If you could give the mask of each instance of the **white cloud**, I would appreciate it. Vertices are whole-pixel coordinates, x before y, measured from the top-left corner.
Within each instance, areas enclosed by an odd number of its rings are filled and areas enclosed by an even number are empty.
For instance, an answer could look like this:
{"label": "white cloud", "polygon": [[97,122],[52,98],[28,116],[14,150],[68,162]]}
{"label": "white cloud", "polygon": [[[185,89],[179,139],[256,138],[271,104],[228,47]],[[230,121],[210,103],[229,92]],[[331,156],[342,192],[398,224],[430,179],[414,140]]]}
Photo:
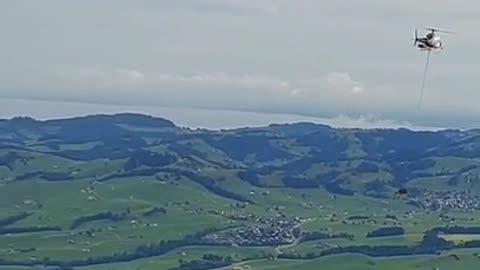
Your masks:
{"label": "white cloud", "polygon": [[134,69],[116,69],[112,70],[92,69],[83,69],[74,78],[78,79],[71,84],[73,88],[78,84],[91,88],[108,89],[112,91],[125,90],[136,90],[136,93],[145,93],[152,92],[159,94],[165,91],[174,91],[186,94],[193,94],[199,90],[202,95],[209,96],[213,90],[217,95],[234,98],[244,95],[254,95],[250,98],[260,97],[267,95],[280,98],[294,96],[298,98],[307,98],[315,96],[334,96],[341,97],[345,95],[359,94],[365,92],[365,85],[353,79],[348,73],[334,72],[319,77],[299,80],[292,80],[270,76],[245,74],[240,75],[223,72],[210,72],[187,75],[152,72],[146,72]]}
{"label": "white cloud", "polygon": [[331,116],[341,112],[348,115],[354,115],[372,113],[385,110],[400,110],[405,104],[412,103],[411,97],[407,96],[400,98],[390,95],[394,90],[381,86],[371,86],[356,80],[349,74],[345,72],[332,72],[318,77],[302,79],[290,79],[264,75],[236,74],[224,72],[209,72],[193,74],[179,74],[143,71],[136,69],[114,69],[110,70],[94,69],[87,69],[70,78],[66,76],[67,85],[63,85],[63,89],[72,89],[68,94],[62,94],[56,99],[90,102],[96,102],[100,100],[115,104],[175,106],[210,109],[231,109],[236,110],[293,114],[301,114],[313,116]]}
{"label": "white cloud", "polygon": [[377,129],[405,128],[412,130],[436,130],[443,129],[438,127],[422,126],[418,126],[411,123],[407,121],[402,121],[391,119],[387,119],[381,118],[372,114],[368,114],[364,115],[361,115],[357,117],[352,117],[345,115],[341,115],[327,119],[323,119],[323,123],[336,127],[347,128]]}
{"label": "white cloud", "polygon": [[[257,75],[222,72],[210,72],[183,74],[148,71],[137,68],[119,68],[115,69],[99,68],[87,68],[74,72],[65,70],[62,76],[56,78],[54,88],[50,87],[48,92],[42,91],[33,92],[19,91],[3,91],[2,96],[8,98],[24,98],[113,104],[179,107],[187,107],[200,109],[227,110],[283,114],[295,114],[314,117],[335,117],[339,114],[355,118],[367,115],[375,115],[383,119],[402,119],[418,125],[444,126],[455,123],[455,117],[467,121],[468,115],[457,114],[459,110],[468,111],[469,115],[474,115],[478,110],[463,107],[456,109],[443,105],[452,100],[437,93],[433,95],[432,90],[427,88],[421,110],[417,110],[418,92],[405,92],[388,85],[377,85],[360,81],[347,72],[330,72],[319,76],[296,79],[261,74]],[[440,118],[435,116],[445,114]]]}
{"label": "white cloud", "polygon": [[328,74],[314,78],[301,79],[297,83],[302,89],[306,89],[309,91],[301,91],[304,93],[320,92],[320,93],[338,97],[347,97],[353,94],[359,94],[365,92],[366,88],[364,83],[353,79],[349,73],[345,72],[330,72]]}
{"label": "white cloud", "polygon": [[333,72],[329,74],[328,75],[327,84],[328,82],[329,86],[336,90],[350,92],[355,94],[360,93],[364,91],[364,87],[361,83],[354,81],[348,73]]}
{"label": "white cloud", "polygon": [[77,77],[79,85],[84,85],[90,87],[101,88],[105,89],[122,88],[142,87],[146,80],[145,76],[140,70],[119,69],[108,71],[96,69],[84,69],[79,71],[76,77]]}

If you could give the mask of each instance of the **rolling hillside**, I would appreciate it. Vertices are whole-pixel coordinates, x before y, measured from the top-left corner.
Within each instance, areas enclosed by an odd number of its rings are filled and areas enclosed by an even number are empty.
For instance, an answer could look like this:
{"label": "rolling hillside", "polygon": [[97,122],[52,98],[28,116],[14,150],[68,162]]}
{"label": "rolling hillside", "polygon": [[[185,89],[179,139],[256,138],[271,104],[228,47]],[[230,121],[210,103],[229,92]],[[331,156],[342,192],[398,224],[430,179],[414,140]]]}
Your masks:
{"label": "rolling hillside", "polygon": [[[449,231],[457,241],[455,245],[438,236],[438,228],[451,225],[470,227],[476,223],[480,202],[477,196],[480,182],[480,130],[463,131],[415,132],[404,129],[369,130],[332,128],[328,126],[306,123],[217,131],[180,128],[169,120],[136,114],[95,115],[70,119],[39,121],[28,118],[17,118],[0,121],[0,265],[22,269],[40,265],[64,268],[113,269],[136,266],[150,269],[211,269],[249,260],[276,258],[316,259],[329,255],[350,252],[376,257],[393,255],[426,254],[463,247],[476,247],[475,231],[467,231],[472,238],[462,241],[455,230]],[[385,246],[396,249],[387,254],[376,251]],[[398,189],[407,189],[407,193],[399,196]],[[435,232],[435,238],[428,238],[430,232]]]}
{"label": "rolling hillside", "polygon": [[[414,181],[431,178],[427,182],[435,182],[438,177],[463,178],[474,175],[480,164],[477,159],[480,154],[480,132],[475,131],[463,132],[451,130],[438,132],[413,132],[405,129],[391,130],[371,130],[335,129],[327,126],[304,123],[232,130],[217,132],[205,130],[191,130],[179,128],[168,120],[133,114],[103,115],[61,120],[39,121],[27,118],[17,118],[0,122],[0,160],[3,182],[27,181],[33,179],[43,179],[47,181],[65,181],[93,177],[100,182],[114,178],[132,176],[149,176],[167,172],[210,176],[211,171],[218,175],[228,175],[229,180],[242,181],[256,187],[325,188],[331,192],[346,195],[358,193],[376,196],[391,196],[393,191]],[[222,179],[208,179],[212,186],[222,186]],[[454,187],[464,182],[451,180],[450,185]],[[474,177],[469,182],[472,187],[478,180]],[[99,161],[109,166],[98,166]]]}

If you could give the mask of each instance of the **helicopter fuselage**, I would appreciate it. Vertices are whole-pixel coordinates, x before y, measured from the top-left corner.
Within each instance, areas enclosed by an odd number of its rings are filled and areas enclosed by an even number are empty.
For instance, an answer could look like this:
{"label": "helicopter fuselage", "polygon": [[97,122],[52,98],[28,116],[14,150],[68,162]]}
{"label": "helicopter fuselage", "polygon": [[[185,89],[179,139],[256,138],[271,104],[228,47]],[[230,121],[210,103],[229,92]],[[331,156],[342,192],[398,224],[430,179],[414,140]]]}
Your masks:
{"label": "helicopter fuselage", "polygon": [[417,40],[418,44],[419,42],[418,47],[422,49],[440,49],[442,48],[442,44],[441,40],[439,36],[431,36],[433,37],[428,37],[420,38]]}

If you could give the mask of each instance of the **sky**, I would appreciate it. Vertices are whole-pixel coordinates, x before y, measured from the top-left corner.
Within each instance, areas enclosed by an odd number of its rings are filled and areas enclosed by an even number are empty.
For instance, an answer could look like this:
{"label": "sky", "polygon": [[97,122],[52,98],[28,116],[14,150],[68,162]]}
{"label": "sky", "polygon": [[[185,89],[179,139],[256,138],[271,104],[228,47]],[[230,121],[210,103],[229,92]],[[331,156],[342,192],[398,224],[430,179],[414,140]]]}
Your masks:
{"label": "sky", "polygon": [[[314,119],[340,125],[382,126],[388,123],[394,126],[477,128],[480,114],[478,81],[480,69],[477,56],[480,40],[476,26],[480,25],[480,2],[471,0],[443,1],[423,0],[382,1],[378,0],[350,1],[328,0],[113,0],[87,0],[77,1],[49,0],[37,1],[17,0],[0,2],[0,105],[0,117],[8,117],[14,114],[27,114],[36,117],[58,117],[101,112],[130,111],[153,113],[192,125],[213,127]],[[412,39],[415,27],[423,34],[425,27],[436,27],[456,32],[456,35],[441,35],[445,48],[441,53],[432,55],[421,109],[417,108],[426,54],[414,48]]]}

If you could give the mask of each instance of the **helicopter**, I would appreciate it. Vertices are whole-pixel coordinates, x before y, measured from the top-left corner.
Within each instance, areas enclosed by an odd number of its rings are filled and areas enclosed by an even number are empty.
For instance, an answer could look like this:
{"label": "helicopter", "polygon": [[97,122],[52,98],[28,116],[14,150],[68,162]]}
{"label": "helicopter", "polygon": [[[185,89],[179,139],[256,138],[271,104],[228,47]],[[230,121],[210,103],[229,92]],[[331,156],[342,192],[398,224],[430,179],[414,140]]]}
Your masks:
{"label": "helicopter", "polygon": [[433,28],[425,28],[431,32],[427,33],[424,37],[419,37],[418,35],[418,31],[419,30],[415,29],[414,43],[413,45],[418,47],[419,48],[423,51],[428,50],[428,51],[437,50],[443,50],[443,45],[441,39],[438,35],[435,34],[436,32],[452,34],[456,34],[454,33],[449,31],[441,30]]}
{"label": "helicopter", "polygon": [[415,31],[414,41],[413,45],[417,47],[422,51],[428,51],[425,67],[421,89],[420,97],[419,100],[418,107],[419,109],[422,102],[423,94],[425,85],[431,52],[437,53],[442,50],[443,50],[443,46],[441,38],[434,33],[438,32],[452,34],[456,34],[453,32],[431,28],[425,28],[430,31],[423,37],[418,37],[418,31],[416,28]]}

